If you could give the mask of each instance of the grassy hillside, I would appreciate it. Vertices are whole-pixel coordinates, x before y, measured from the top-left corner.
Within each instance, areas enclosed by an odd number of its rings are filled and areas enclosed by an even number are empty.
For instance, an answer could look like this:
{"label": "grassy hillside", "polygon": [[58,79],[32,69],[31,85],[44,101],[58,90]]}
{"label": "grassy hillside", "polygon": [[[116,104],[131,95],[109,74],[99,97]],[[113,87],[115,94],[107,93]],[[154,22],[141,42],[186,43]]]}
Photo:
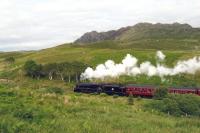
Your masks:
{"label": "grassy hillside", "polygon": [[[109,59],[113,60],[117,63],[121,62],[121,61],[127,53],[129,53],[135,56],[139,59],[139,63],[146,61],[150,61],[154,64],[156,64],[155,56],[156,50],[152,49],[148,49],[126,48],[106,48],[94,47],[89,45],[85,46],[61,45],[54,48],[47,49],[39,51],[34,52],[12,53],[0,53],[0,63],[1,71],[0,75],[2,78],[6,75],[8,78],[12,78],[19,77],[25,78],[21,69],[26,61],[30,59],[42,64],[58,62],[67,62],[78,61],[83,62],[93,67],[93,68],[97,65],[104,62]],[[131,77],[123,76],[119,78],[107,80],[110,82],[129,83],[145,84],[162,85],[189,86],[193,86],[194,84],[199,86],[200,78],[198,72],[196,75],[180,75],[173,77],[167,77],[166,82],[162,82],[159,77],[155,77],[149,78],[144,75],[143,76]],[[200,51],[194,51],[172,50],[174,51],[164,50],[163,52],[167,55],[166,60],[164,63],[168,66],[173,66],[179,60],[187,59],[196,56],[200,55]],[[4,61],[5,57],[10,57],[8,56],[13,56],[16,60],[14,64],[6,64]],[[7,74],[4,74],[6,70]]]}
{"label": "grassy hillside", "polygon": [[[93,66],[94,66],[107,60],[110,59],[115,60],[113,61],[119,62],[123,59],[125,55],[129,53],[135,56],[140,59],[141,62],[147,60],[151,60],[149,61],[155,62],[155,54],[157,50],[153,49],[126,48],[110,47],[109,46],[109,42],[108,42],[103,43],[106,47],[98,47],[98,44],[93,46],[89,45],[83,46],[71,45],[65,44],[67,45],[61,45],[54,48],[47,49],[39,51],[31,52],[26,52],[20,53],[22,52],[1,53],[0,56],[1,63],[3,63],[3,60],[7,57],[12,56],[16,58],[16,62],[15,65],[21,65],[27,60],[31,59],[35,60],[40,63],[60,62],[69,61],[73,61],[75,60],[85,62]],[[191,51],[179,50],[164,50],[163,52],[167,55],[166,62],[167,60],[166,64],[170,65],[174,64],[177,60],[182,59],[186,59],[195,56],[200,55],[200,52],[195,50]]]}

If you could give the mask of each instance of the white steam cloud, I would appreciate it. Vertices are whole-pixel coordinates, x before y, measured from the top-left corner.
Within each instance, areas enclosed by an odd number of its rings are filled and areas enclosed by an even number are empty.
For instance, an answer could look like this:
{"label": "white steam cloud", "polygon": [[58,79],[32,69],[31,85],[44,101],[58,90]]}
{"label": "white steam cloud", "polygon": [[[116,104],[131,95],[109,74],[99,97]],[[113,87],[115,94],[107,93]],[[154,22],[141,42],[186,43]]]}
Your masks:
{"label": "white steam cloud", "polygon": [[163,51],[157,51],[156,55],[159,61],[163,61],[164,60],[166,56],[161,52]]}
{"label": "white steam cloud", "polygon": [[[149,76],[149,77],[154,76],[158,76],[162,78],[165,76],[171,76],[183,73],[191,74],[195,74],[196,72],[200,70],[200,57],[194,57],[190,59],[182,61],[178,61],[176,65],[174,67],[170,68],[160,63],[157,63],[157,66],[153,65],[150,61],[146,61],[140,64],[138,64],[138,59],[135,57],[129,54],[128,53],[124,59],[123,59],[121,63],[117,64],[113,61],[112,60],[108,60],[103,64],[98,65],[95,70],[89,67],[85,70],[85,72],[81,74],[81,78],[84,79],[103,79],[106,77],[118,77],[122,75],[136,76],[142,74]],[[166,57],[161,51],[157,51],[156,56],[156,60],[157,58],[158,62],[164,61],[165,57]]]}

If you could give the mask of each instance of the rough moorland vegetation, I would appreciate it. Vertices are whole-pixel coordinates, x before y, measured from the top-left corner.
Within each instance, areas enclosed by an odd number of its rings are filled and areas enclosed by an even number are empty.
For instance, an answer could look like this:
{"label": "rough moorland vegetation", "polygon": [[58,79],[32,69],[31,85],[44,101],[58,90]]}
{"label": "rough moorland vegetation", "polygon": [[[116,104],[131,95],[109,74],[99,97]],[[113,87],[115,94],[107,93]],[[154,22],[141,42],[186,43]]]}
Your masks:
{"label": "rough moorland vegetation", "polygon": [[[158,108],[146,108],[145,105],[152,105],[153,104],[160,107],[165,106],[155,103],[156,100],[126,97],[112,97],[107,95],[86,95],[86,94],[75,94],[67,91],[67,90],[62,88],[41,87],[37,89],[25,88],[16,87],[16,84],[5,84],[0,86],[0,133],[30,132],[29,133],[42,132],[42,133],[49,133],[49,132],[67,133],[76,132],[76,133],[91,132],[98,133],[98,132],[119,132],[119,133],[124,133],[124,132],[138,132],[138,133],[153,132],[158,133],[162,132],[182,132],[182,133],[194,132],[200,132],[199,124],[200,125],[199,118],[196,117],[192,117],[190,111],[194,110],[199,108],[195,107],[187,111],[188,105],[184,106],[185,111],[181,113],[182,117],[174,117],[173,111],[179,111],[179,108],[177,110],[174,109],[176,107],[169,105],[170,102],[166,102],[167,104],[166,106],[175,107],[169,110],[163,110],[167,108],[162,108],[162,112],[158,111]],[[191,103],[188,96],[185,98],[182,97],[179,101],[180,102],[180,108],[184,98],[186,101]],[[169,114],[162,113],[163,111],[169,112]],[[166,101],[157,101],[162,103]],[[188,112],[187,117],[185,113]],[[198,101],[197,97],[194,98]],[[134,99],[134,102],[131,101]]]}

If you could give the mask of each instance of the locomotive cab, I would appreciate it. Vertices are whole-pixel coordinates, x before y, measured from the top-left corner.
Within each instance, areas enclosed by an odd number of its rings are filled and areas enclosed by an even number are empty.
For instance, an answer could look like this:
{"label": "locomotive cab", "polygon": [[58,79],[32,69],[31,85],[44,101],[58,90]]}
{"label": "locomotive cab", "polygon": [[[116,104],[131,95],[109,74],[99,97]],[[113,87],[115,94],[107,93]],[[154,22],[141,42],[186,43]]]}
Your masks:
{"label": "locomotive cab", "polygon": [[102,88],[102,92],[103,92],[109,95],[117,95],[121,96],[125,95],[125,88],[118,85],[103,85]]}

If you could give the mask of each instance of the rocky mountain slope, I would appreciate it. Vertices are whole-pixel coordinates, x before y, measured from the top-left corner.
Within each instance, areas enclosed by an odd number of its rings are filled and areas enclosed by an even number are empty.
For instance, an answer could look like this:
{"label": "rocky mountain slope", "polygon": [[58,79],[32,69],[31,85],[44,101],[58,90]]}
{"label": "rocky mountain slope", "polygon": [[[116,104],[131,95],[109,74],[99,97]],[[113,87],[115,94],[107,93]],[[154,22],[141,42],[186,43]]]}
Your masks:
{"label": "rocky mountain slope", "polygon": [[100,32],[94,31],[86,33],[74,42],[77,43],[82,43],[80,44],[86,43],[90,43],[99,42],[107,40],[114,40],[126,42],[134,41],[138,40],[149,39],[157,39],[155,40],[162,39],[178,39],[178,40],[182,39],[186,40],[187,39],[193,39],[193,41],[197,41],[200,40],[200,28],[194,28],[191,26],[187,24],[174,23],[172,24],[163,24],[159,23],[155,24],[147,23],[138,23],[136,25],[118,29],[119,30],[114,30],[106,32]]}

